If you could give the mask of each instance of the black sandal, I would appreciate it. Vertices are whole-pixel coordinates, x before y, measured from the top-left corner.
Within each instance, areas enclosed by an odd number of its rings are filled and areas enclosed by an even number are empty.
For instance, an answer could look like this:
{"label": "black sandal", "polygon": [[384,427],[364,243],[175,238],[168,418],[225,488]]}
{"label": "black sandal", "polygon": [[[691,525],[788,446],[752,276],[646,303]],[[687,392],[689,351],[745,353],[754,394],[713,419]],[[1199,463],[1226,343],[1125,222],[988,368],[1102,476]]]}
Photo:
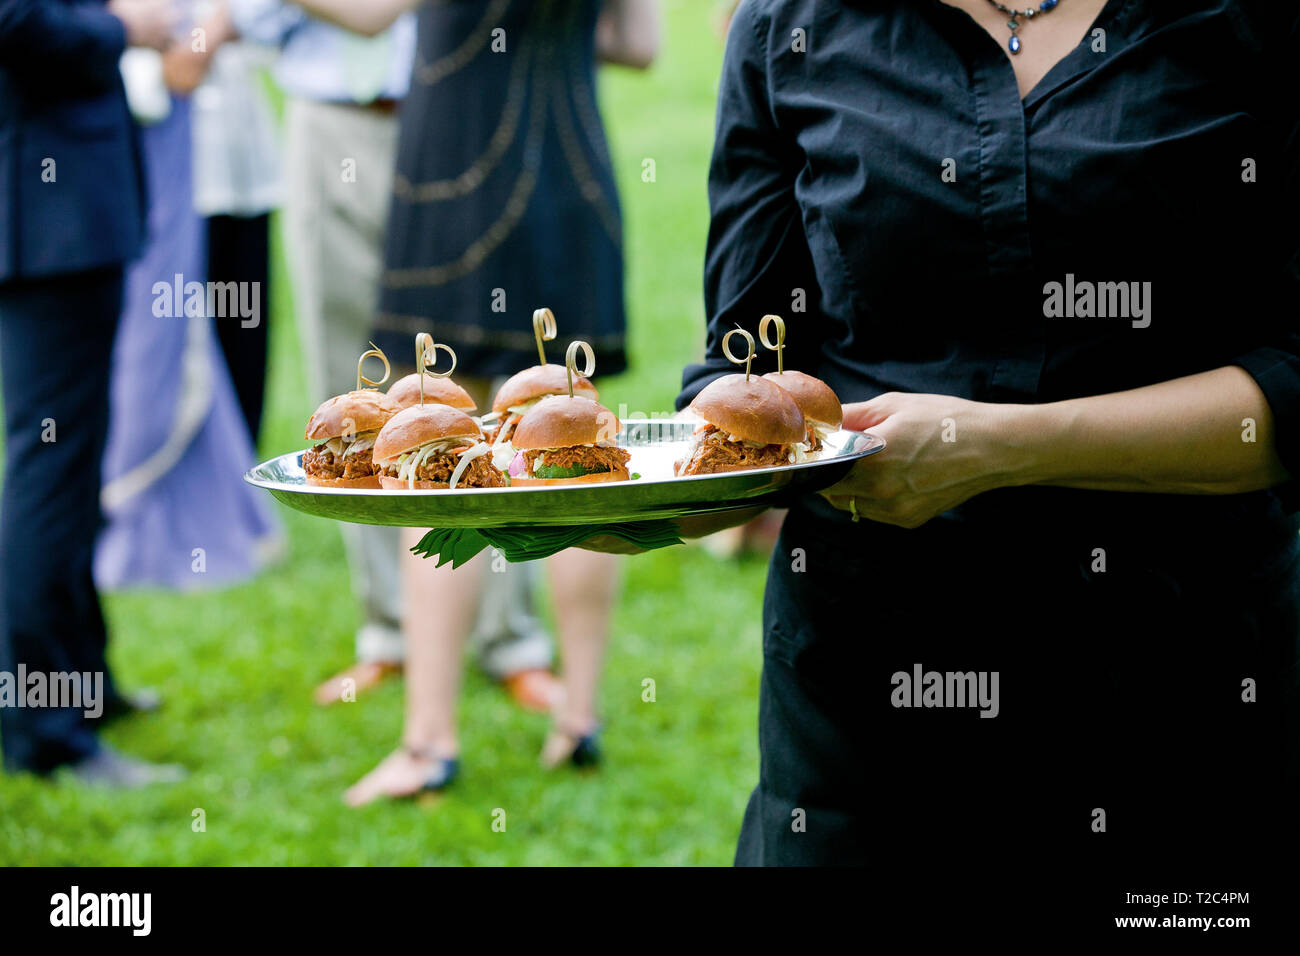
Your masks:
{"label": "black sandal", "polygon": [[565,728],[557,727],[553,731],[573,742],[573,746],[566,760],[558,762],[556,766],[566,762],[578,768],[593,768],[599,765],[602,759],[602,754],[599,744],[599,735],[602,728],[598,725],[587,733],[575,733]]}
{"label": "black sandal", "polygon": [[427,792],[435,792],[443,790],[450,786],[459,775],[459,759],[439,756],[429,748],[418,748],[403,744],[402,748],[408,755],[417,759],[432,761],[435,765],[433,770],[420,787],[412,796]]}

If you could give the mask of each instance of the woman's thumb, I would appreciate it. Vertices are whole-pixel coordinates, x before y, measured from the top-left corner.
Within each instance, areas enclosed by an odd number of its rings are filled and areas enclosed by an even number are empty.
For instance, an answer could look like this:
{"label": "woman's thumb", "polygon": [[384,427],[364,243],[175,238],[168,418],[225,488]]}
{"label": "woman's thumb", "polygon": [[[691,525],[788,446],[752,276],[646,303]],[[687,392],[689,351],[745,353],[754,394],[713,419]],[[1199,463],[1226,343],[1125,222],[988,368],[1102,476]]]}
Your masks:
{"label": "woman's thumb", "polygon": [[866,402],[849,403],[843,406],[843,428],[858,431],[867,430],[883,421],[894,413],[893,400],[896,393],[883,394]]}

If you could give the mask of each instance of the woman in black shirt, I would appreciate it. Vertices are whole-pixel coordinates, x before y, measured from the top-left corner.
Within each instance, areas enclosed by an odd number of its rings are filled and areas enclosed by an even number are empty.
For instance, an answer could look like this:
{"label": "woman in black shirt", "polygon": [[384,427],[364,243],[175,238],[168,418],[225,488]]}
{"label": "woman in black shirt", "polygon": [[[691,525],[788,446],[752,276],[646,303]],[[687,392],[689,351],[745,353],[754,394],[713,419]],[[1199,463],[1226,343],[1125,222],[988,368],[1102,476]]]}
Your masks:
{"label": "woman in black shirt", "polygon": [[679,408],[730,365],[720,351],[723,333],[777,311],[788,323],[786,365],[825,378],[847,403],[846,427],[869,428],[889,444],[824,496],[794,501],[772,560],[764,609],[764,671],[760,705],[761,774],[744,819],[738,863],[862,862],[941,848],[945,854],[1050,853],[1057,864],[1084,867],[1129,851],[1163,859],[1274,844],[1283,776],[1295,779],[1298,531],[1287,480],[1300,472],[1297,204],[1296,13],[1267,2],[1068,0],[1013,19],[985,0],[814,3],[744,0],[731,29],[719,95],[705,286],[709,326],[705,361],[686,370]]}

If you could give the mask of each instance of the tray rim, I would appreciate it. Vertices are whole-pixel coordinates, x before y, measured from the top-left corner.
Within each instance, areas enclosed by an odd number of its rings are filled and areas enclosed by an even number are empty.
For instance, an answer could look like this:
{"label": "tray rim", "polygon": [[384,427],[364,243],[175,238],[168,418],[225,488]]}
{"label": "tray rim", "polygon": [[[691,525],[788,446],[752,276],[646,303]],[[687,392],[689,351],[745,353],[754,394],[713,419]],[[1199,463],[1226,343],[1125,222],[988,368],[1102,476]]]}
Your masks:
{"label": "tray rim", "polygon": [[449,489],[385,489],[345,488],[276,481],[256,476],[255,472],[290,458],[296,467],[301,467],[301,456],[307,449],[302,449],[271,457],[249,468],[242,478],[249,484],[266,490],[299,494],[347,497],[412,498],[421,497],[478,496],[527,493],[559,493],[610,488],[688,483],[741,476],[785,473],[853,462],[884,450],[887,444],[884,439],[869,432],[846,429],[836,431],[868,440],[867,445],[852,452],[808,461],[769,467],[720,472],[706,475],[631,480],[623,482],[580,483],[576,485]]}

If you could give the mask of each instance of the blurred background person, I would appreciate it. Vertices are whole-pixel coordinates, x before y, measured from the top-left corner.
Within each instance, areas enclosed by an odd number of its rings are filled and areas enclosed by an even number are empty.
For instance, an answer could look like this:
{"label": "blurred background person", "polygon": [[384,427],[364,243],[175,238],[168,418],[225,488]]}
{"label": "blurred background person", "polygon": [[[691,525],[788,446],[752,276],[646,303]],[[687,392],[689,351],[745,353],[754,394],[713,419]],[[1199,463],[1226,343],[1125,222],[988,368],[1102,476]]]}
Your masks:
{"label": "blurred background person", "polygon": [[251,576],[278,552],[281,539],[265,497],[241,480],[256,455],[214,330],[228,325],[242,332],[263,320],[257,288],[242,278],[229,294],[209,295],[204,222],[195,210],[192,183],[192,103],[187,94],[231,35],[224,5],[216,5],[204,20],[183,26],[168,51],[132,57],[127,92],[139,119],[154,119],[152,104],[163,98],[165,117],[139,126],[148,209],[146,239],[142,255],[127,269],[122,316],[112,355],[110,422],[103,464],[102,505],[107,521],[96,548],[95,579],[102,589],[155,586],[183,589],[224,586]]}
{"label": "blurred background person", "polygon": [[[353,386],[358,355],[367,349],[378,279],[397,135],[397,109],[407,90],[414,47],[414,21],[405,17],[374,38],[363,38],[308,16],[299,8],[274,0],[231,0],[232,21],[242,38],[278,50],[272,74],[286,95],[283,218],[285,244],[309,388],[314,404]],[[361,617],[355,640],[356,664],[317,688],[316,700],[324,705],[341,699],[347,686],[360,694],[400,670],[403,653],[396,529],[340,523]]]}
{"label": "blurred background person", "polygon": [[[419,39],[410,92],[403,108],[376,341],[395,354],[408,350],[415,334],[427,330],[458,353],[457,379],[484,406],[491,380],[535,363],[531,316],[537,306],[552,307],[566,338],[584,338],[594,347],[602,375],[626,369],[621,218],[611,163],[595,100],[596,59],[645,69],[657,53],[660,33],[657,0],[552,0],[520,5],[466,1],[419,4]],[[445,787],[457,774],[459,749],[455,718],[464,644],[488,556],[481,556],[456,573],[407,554],[402,571],[407,597],[407,714],[403,745],[347,793],[349,804]],[[549,561],[563,663],[563,688],[552,705],[553,725],[541,757],[546,766],[597,761],[597,689],[617,585],[616,558],[573,550]],[[412,0],[382,0],[362,5],[342,0],[302,0],[302,7],[361,33],[376,33],[417,4]],[[403,549],[416,544],[423,532],[404,530]]]}
{"label": "blurred background person", "polygon": [[257,288],[260,322],[252,326],[237,322],[217,322],[217,334],[254,448],[258,445],[265,391],[271,306],[270,233],[271,212],[279,205],[281,192],[278,133],[267,95],[264,70],[274,59],[274,52],[255,44],[236,40],[225,2],[195,5],[200,22],[212,11],[229,34],[212,54],[205,75],[170,78],[172,88],[185,91],[187,82],[192,92],[195,208],[205,219],[208,280],[214,283],[247,282]]}
{"label": "blurred background person", "polygon": [[[368,347],[378,290],[396,150],[398,107],[407,93],[415,49],[415,18],[401,15],[373,37],[364,37],[312,17],[299,8],[276,0],[232,0],[233,21],[243,37],[280,49],[273,74],[286,93],[285,235],[312,398],[316,403],[351,386],[358,355]],[[404,654],[398,528],[341,524],[362,618],[356,639],[356,664],[319,685],[316,701],[324,706],[342,699],[346,690],[360,693],[400,670]],[[532,612],[528,582],[515,570],[495,577],[483,594],[472,644],[485,673],[504,684],[516,701],[529,710],[547,711],[555,695],[557,683],[549,671],[554,644]],[[414,347],[414,334],[385,343],[396,374]]]}
{"label": "blurred background person", "polygon": [[[123,268],[139,251],[145,239],[145,195],[136,134],[126,102],[118,61],[127,45],[162,49],[170,44],[175,15],[165,0],[0,0],[0,367],[5,419],[5,468],[0,513],[0,671],[102,674],[105,717],[132,707],[113,682],[105,655],[107,632],[92,574],[95,540],[100,524],[101,458],[109,425],[109,361],[122,307]],[[97,740],[97,724],[79,707],[2,707],[0,717],[5,767],[44,774],[66,764],[80,780],[131,787],[178,778],[178,768],[130,759]]]}

